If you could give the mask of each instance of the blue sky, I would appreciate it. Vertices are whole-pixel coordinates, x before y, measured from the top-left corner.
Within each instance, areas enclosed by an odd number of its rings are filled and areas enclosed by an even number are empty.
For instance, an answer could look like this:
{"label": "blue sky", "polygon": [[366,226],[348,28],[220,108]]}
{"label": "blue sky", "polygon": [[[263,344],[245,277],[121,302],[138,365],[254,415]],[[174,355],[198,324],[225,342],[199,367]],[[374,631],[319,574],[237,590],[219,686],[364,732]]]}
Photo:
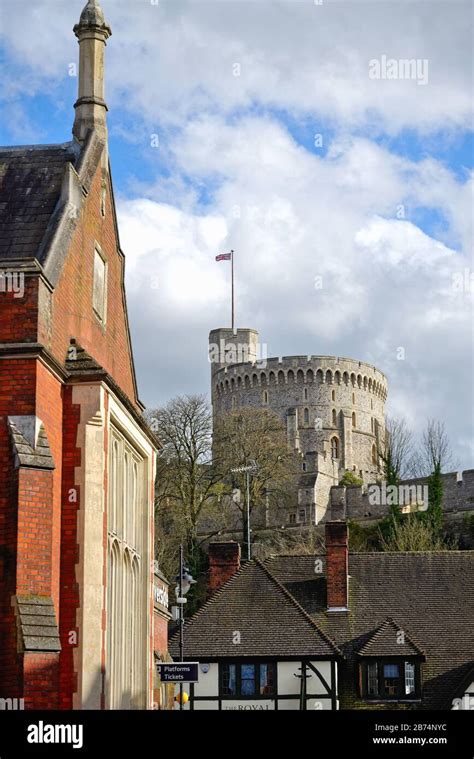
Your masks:
{"label": "blue sky", "polygon": [[[106,79],[111,157],[122,244],[126,254],[128,298],[138,377],[143,400],[152,407],[184,392],[208,392],[207,332],[229,320],[228,269],[213,262],[217,251],[236,248],[238,322],[258,329],[271,354],[347,355],[372,362],[389,376],[389,414],[404,417],[417,435],[429,416],[445,420],[461,468],[473,466],[472,415],[472,221],[473,109],[472,52],[473,8],[468,2],[324,2],[321,7],[308,0],[162,0],[154,5],[143,0],[103,0],[103,9],[114,33],[107,46]],[[4,71],[1,97],[0,144],[54,143],[70,140],[78,78],[69,75],[79,53],[72,29],[82,9],[83,1],[39,0],[32,6],[4,0],[0,12],[0,62]],[[415,59],[429,63],[427,84],[404,78],[375,81],[368,76],[370,61],[384,56],[394,60]],[[461,278],[468,284],[461,291],[453,285]],[[159,148],[151,146],[152,135],[159,136]],[[315,289],[315,278],[322,277],[323,289]],[[405,360],[398,359],[400,345],[405,349]]]}

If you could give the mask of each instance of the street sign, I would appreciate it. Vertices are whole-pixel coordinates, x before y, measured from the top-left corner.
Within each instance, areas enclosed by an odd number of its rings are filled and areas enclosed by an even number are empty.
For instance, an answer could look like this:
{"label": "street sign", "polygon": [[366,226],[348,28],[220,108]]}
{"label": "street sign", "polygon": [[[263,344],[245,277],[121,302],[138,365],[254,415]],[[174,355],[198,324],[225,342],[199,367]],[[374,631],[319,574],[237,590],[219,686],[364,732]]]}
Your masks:
{"label": "street sign", "polygon": [[168,663],[158,662],[157,666],[162,682],[198,682],[198,662],[176,662]]}

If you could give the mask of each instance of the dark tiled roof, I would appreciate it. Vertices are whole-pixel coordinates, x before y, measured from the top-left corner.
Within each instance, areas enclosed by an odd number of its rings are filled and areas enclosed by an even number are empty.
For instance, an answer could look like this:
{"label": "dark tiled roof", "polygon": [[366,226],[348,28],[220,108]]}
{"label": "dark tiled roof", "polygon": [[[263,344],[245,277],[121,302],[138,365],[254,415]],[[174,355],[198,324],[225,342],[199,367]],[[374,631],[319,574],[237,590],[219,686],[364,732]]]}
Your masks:
{"label": "dark tiled roof", "polygon": [[354,668],[360,652],[389,616],[393,618],[399,626],[409,634],[410,638],[425,654],[424,675],[424,708],[445,708],[447,696],[455,690],[474,664],[474,551],[447,551],[428,553],[381,553],[353,554],[349,556],[349,614],[326,614],[325,569],[327,557],[321,556],[323,571],[320,576],[315,576],[315,556],[270,557],[265,563],[275,577],[287,588],[318,624],[342,649],[348,661],[347,681],[349,689],[354,687]]}
{"label": "dark tiled roof", "polygon": [[[44,263],[38,252],[51,218],[60,198],[62,182],[67,163],[74,163],[77,155],[77,149],[72,142],[60,145],[15,147],[0,148],[0,260],[20,260],[38,258],[40,263]],[[46,254],[48,250],[44,250],[42,256]]]}
{"label": "dark tiled roof", "polygon": [[359,656],[383,657],[386,656],[424,656],[423,652],[410,637],[406,630],[399,626],[393,619],[387,618],[371,636],[359,650]]}
{"label": "dark tiled roof", "polygon": [[[315,656],[333,657],[341,654],[332,640],[322,631],[297,602],[260,561],[255,560],[247,563],[215,593],[199,611],[186,622],[184,631],[186,657],[200,658],[264,656]],[[173,635],[168,648],[173,656],[178,656],[178,635]],[[236,643],[236,633],[240,634],[240,643]]]}

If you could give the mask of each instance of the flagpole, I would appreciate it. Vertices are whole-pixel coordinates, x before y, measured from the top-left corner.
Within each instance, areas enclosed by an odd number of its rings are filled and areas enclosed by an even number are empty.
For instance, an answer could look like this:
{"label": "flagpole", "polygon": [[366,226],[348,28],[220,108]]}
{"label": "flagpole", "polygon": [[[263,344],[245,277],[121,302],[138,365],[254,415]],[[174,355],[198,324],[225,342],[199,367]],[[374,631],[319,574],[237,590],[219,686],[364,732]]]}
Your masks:
{"label": "flagpole", "polygon": [[231,289],[232,311],[231,321],[232,327],[232,333],[234,333],[234,327],[235,323],[234,314],[235,309],[234,308],[234,252],[235,251],[231,250]]}

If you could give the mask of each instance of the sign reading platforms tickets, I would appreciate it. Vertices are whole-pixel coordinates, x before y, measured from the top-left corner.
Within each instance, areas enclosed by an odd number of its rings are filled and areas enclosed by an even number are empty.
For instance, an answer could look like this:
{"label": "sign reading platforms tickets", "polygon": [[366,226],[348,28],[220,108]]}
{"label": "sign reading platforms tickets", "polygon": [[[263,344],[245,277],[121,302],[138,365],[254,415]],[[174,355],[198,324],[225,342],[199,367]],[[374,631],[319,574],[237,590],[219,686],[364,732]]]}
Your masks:
{"label": "sign reading platforms tickets", "polygon": [[198,682],[198,662],[176,662],[168,663],[158,662],[157,666],[162,682]]}

